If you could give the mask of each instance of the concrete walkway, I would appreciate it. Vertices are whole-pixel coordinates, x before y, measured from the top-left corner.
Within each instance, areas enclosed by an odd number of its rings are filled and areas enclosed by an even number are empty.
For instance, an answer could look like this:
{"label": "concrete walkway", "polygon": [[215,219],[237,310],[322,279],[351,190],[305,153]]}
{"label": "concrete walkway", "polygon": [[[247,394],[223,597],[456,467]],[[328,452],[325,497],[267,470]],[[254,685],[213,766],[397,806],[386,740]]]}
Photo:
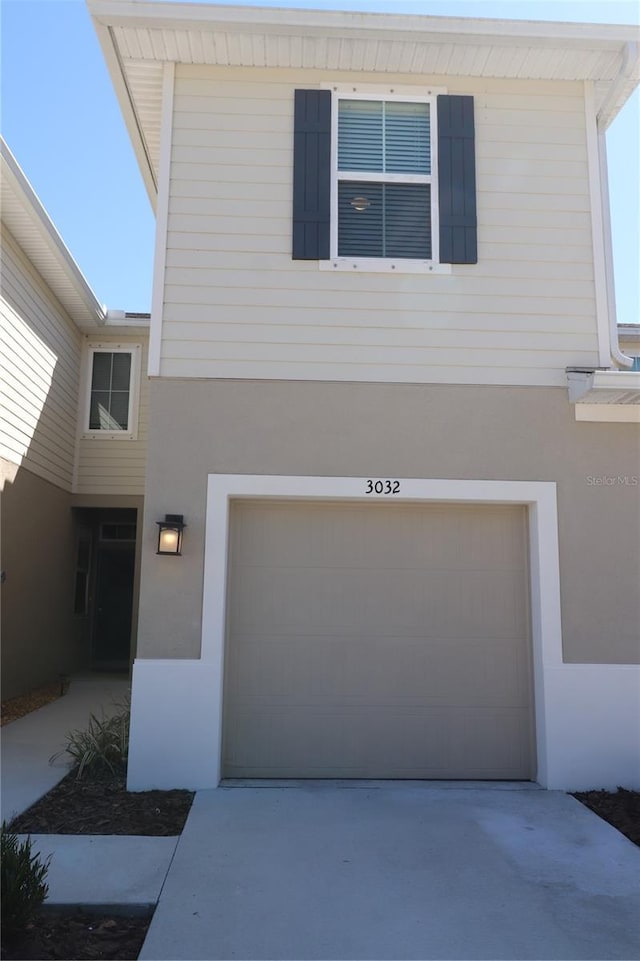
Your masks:
{"label": "concrete walkway", "polygon": [[48,763],[51,756],[65,747],[67,733],[72,730],[86,728],[91,712],[99,716],[118,710],[114,703],[129,693],[129,682],[119,677],[93,675],[72,678],[67,695],[1,728],[2,760],[1,818],[8,821],[25,810],[46,793],[68,773],[70,763],[68,758],[62,757],[52,764]]}
{"label": "concrete walkway", "polygon": [[[176,847],[177,837],[32,835],[33,849],[45,857],[52,855],[47,879],[49,886],[48,905],[89,905],[96,908],[124,905],[142,909],[156,904]],[[69,691],[64,697],[2,728],[2,818],[8,821],[28,808],[60,781],[69,771],[69,761],[62,757],[50,765],[49,757],[64,747],[67,733],[71,730],[86,728],[91,712],[99,716],[118,710],[118,703],[129,691],[129,682],[118,677],[96,675],[72,678]]]}
{"label": "concrete walkway", "polygon": [[640,850],[568,795],[534,789],[507,790],[492,786],[449,787],[387,782],[364,786],[352,781],[349,786],[312,783],[296,787],[228,788],[198,793],[179,843],[140,957],[146,961],[216,959],[537,959],[635,959],[640,958]]}

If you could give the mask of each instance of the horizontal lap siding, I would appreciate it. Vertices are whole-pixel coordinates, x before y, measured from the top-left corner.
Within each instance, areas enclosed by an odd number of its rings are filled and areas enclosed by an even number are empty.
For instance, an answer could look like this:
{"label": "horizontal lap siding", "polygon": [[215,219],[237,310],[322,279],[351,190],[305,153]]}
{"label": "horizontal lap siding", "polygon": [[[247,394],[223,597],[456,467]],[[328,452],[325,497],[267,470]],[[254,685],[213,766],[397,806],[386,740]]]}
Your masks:
{"label": "horizontal lap siding", "polygon": [[[452,92],[475,96],[479,235],[479,264],[453,267],[451,276],[319,271],[317,263],[291,260],[293,91],[329,77],[303,72],[231,70],[182,66],[176,74],[161,373],[167,376],[285,378],[564,385],[566,366],[597,364],[597,351],[583,96],[581,84],[440,80]],[[359,81],[380,82],[374,74]]]}
{"label": "horizontal lap siding", "polygon": [[0,417],[2,423],[0,438],[0,455],[65,490],[71,490],[73,474],[82,336],[12,236],[2,228],[2,295],[0,299]]}
{"label": "horizontal lap siding", "polygon": [[[138,432],[136,440],[115,440],[108,438],[82,438],[79,443],[79,457],[76,493],[86,494],[144,495],[149,409],[147,368],[148,362],[148,343],[144,342],[142,348]],[[94,342],[106,345],[110,341],[125,345],[129,339],[133,343],[141,343],[141,338],[107,337],[100,335]]]}

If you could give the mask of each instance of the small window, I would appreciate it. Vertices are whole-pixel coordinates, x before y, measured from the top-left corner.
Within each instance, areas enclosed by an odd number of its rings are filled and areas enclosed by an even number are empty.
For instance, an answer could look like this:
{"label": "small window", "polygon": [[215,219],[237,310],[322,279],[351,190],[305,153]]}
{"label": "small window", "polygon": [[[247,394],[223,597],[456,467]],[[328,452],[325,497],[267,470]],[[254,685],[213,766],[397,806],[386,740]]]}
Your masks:
{"label": "small window", "polygon": [[98,345],[89,347],[87,417],[85,425],[85,436],[107,436],[122,439],[135,437],[137,433],[137,412],[140,345]]}

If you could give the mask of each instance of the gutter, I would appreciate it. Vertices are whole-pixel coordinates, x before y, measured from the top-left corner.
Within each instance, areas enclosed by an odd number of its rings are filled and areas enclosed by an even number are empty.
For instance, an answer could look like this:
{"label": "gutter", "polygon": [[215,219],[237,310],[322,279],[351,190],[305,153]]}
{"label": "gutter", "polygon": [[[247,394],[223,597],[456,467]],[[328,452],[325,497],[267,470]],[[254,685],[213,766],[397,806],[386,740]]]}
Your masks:
{"label": "gutter", "polygon": [[634,359],[620,350],[616,311],[615,290],[613,268],[612,243],[610,209],[608,170],[605,133],[598,131],[598,155],[601,179],[602,225],[604,248],[604,261],[609,328],[610,350],[612,360],[620,367],[630,370],[634,365]]}
{"label": "gutter", "polygon": [[617,75],[610,85],[606,95],[596,114],[597,143],[601,185],[602,225],[604,244],[604,253],[611,359],[620,367],[628,369],[633,368],[634,359],[621,351],[619,344],[618,326],[616,316],[615,289],[614,283],[608,169],[605,132],[609,124],[612,109],[623,92],[626,85],[634,79],[633,75],[638,72],[640,64],[640,54],[637,42],[629,41],[625,44],[621,67]]}
{"label": "gutter", "polygon": [[569,394],[569,402],[575,404],[640,405],[640,371],[625,371],[606,369],[568,368],[566,372]]}

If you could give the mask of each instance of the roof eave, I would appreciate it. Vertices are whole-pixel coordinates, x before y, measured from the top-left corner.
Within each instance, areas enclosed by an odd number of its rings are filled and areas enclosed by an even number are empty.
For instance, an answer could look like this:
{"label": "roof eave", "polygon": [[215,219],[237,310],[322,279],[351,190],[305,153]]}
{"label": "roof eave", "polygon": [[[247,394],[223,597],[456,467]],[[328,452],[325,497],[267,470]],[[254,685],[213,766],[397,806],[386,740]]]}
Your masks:
{"label": "roof eave", "polygon": [[[55,282],[46,280],[52,290],[73,321],[80,327],[98,327],[104,324],[106,315],[105,308],[98,300],[30,183],[5,141],[0,136],[0,154],[3,178],[8,186],[13,189],[30,221],[46,245],[52,268],[62,268],[84,308],[81,315],[76,308],[65,302],[64,294],[55,289]],[[13,228],[12,232],[17,242],[22,246],[20,237]]]}
{"label": "roof eave", "polygon": [[126,82],[125,72],[122,66],[117,46],[111,28],[103,24],[93,17],[93,22],[122,113],[126,126],[149,198],[152,208],[155,213],[157,198],[157,184],[152,162],[147,150],[146,143],[140,127],[130,91]]}
{"label": "roof eave", "polygon": [[427,21],[429,34],[450,33],[466,37],[517,39],[613,43],[623,44],[637,38],[637,30],[630,25],[590,24],[481,18],[460,18],[405,14],[356,12],[270,7],[234,6],[195,3],[151,2],[144,0],[86,0],[93,21],[112,25],[154,27],[161,28],[170,26],[176,29],[218,26],[229,28],[272,28],[280,32],[286,28],[297,30],[301,27],[316,31],[355,29],[377,33],[415,35],[426,30]]}

